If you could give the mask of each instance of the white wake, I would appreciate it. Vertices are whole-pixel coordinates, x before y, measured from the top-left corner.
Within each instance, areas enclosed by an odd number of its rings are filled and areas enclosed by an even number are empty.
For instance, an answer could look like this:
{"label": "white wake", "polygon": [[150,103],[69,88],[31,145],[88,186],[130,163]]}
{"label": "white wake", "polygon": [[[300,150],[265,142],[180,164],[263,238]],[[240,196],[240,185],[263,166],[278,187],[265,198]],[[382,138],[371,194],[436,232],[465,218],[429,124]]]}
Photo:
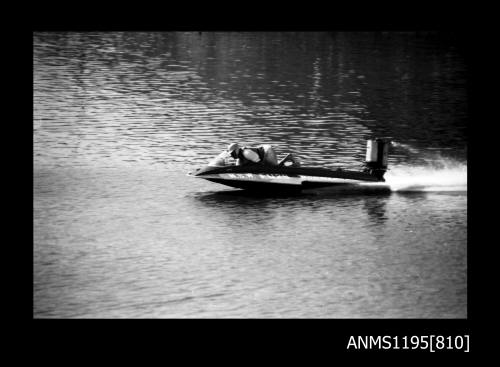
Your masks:
{"label": "white wake", "polygon": [[388,184],[392,191],[467,191],[467,165],[463,163],[443,158],[431,162],[425,166],[417,166],[397,165],[390,168],[385,175],[386,184]]}

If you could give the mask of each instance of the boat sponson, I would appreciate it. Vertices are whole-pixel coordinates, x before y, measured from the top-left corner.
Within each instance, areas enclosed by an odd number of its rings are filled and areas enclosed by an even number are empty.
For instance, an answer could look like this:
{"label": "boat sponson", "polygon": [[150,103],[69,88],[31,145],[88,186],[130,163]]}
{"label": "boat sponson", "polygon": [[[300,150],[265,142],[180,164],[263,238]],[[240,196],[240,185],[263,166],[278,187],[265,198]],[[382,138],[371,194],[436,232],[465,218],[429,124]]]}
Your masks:
{"label": "boat sponson", "polygon": [[203,175],[207,175],[229,173],[274,174],[286,175],[292,177],[305,176],[324,177],[345,179],[375,182],[385,182],[383,178],[380,179],[368,173],[356,171],[352,171],[341,169],[334,170],[317,167],[280,167],[257,165],[248,165],[244,166],[215,167],[209,166],[203,168],[194,173],[194,176],[203,177]]}

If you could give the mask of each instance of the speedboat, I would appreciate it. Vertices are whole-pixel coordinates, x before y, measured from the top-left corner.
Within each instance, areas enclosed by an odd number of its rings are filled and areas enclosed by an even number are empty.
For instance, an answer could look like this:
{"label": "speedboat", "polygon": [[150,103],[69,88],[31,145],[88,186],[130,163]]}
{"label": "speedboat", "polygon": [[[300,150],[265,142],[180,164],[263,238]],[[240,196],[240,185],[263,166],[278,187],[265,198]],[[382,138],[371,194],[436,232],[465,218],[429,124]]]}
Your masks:
{"label": "speedboat", "polygon": [[259,163],[254,164],[238,165],[226,150],[209,162],[207,166],[188,173],[189,176],[202,179],[240,189],[264,192],[283,192],[298,191],[307,192],[325,189],[339,191],[349,191],[355,189],[367,191],[388,190],[388,186],[383,184],[385,181],[383,177],[387,169],[388,149],[390,142],[384,139],[367,139],[366,159],[362,170],[351,170],[340,168],[332,169],[320,167],[304,167],[290,154],[286,155],[277,165],[267,165]]}

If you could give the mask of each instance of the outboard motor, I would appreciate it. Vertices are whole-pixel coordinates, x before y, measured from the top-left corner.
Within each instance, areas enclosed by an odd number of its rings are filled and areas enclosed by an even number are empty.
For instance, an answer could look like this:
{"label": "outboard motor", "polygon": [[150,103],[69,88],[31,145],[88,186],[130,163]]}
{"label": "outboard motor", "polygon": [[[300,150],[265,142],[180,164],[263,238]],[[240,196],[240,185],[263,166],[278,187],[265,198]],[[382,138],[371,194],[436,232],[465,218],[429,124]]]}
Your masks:
{"label": "outboard motor", "polygon": [[383,177],[387,169],[388,161],[388,150],[390,141],[378,138],[376,139],[367,140],[366,162],[365,163],[366,167],[364,171],[369,173],[381,180],[383,180]]}

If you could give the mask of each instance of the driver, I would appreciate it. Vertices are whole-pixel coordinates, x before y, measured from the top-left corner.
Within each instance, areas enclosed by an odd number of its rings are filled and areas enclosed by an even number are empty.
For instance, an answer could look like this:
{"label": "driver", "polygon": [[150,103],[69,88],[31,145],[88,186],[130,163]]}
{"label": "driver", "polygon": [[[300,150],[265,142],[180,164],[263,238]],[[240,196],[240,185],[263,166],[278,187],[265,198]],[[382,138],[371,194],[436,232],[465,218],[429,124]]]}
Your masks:
{"label": "driver", "polygon": [[270,145],[264,145],[253,148],[247,147],[240,147],[237,143],[233,143],[228,146],[227,151],[236,161],[236,165],[241,165],[254,164],[259,163],[273,166],[277,166],[278,164],[275,152]]}

